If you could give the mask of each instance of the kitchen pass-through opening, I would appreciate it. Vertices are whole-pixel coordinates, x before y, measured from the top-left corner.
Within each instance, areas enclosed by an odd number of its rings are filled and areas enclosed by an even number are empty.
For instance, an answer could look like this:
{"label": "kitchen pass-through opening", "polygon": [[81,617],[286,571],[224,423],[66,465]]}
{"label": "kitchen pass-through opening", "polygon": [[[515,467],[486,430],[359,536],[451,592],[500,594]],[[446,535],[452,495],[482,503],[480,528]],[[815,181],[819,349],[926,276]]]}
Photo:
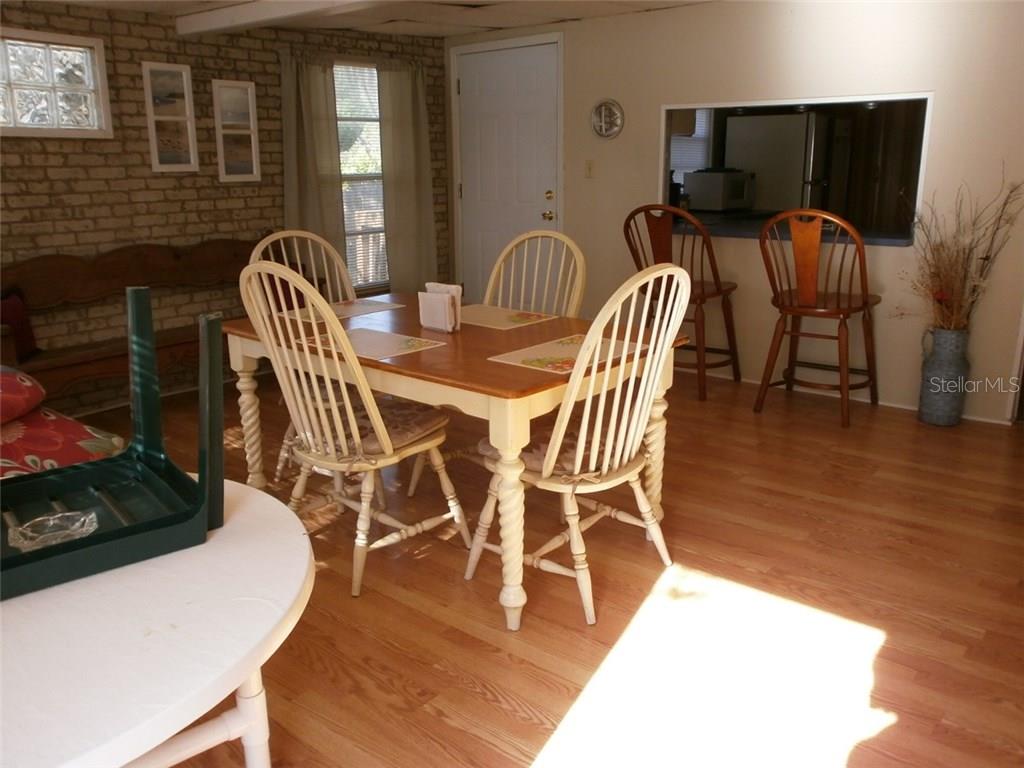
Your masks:
{"label": "kitchen pass-through opening", "polygon": [[905,98],[826,102],[802,102],[674,108],[665,108],[666,167],[663,200],[694,211],[757,221],[783,210],[804,207],[825,209],[851,221],[867,238],[911,241],[920,180],[928,101],[925,95]]}

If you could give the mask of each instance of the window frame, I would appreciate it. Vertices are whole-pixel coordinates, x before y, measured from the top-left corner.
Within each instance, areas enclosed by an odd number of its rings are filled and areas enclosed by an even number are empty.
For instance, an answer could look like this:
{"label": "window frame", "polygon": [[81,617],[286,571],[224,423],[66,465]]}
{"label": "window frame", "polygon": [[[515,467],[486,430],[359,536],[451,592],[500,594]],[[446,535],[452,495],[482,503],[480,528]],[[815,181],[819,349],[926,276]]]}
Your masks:
{"label": "window frame", "polygon": [[[345,215],[344,204],[344,185],[346,181],[380,181],[381,185],[382,225],[353,232],[345,231],[346,239],[351,236],[382,234],[385,238],[384,255],[385,267],[388,271],[388,279],[384,281],[370,282],[353,286],[358,295],[385,292],[390,289],[390,278],[386,228],[387,216],[385,197],[384,159],[381,155],[381,172],[372,174],[345,174],[340,167],[341,154],[339,150],[339,173],[341,185],[342,213],[343,220]],[[346,67],[372,69],[379,75],[380,67],[376,62],[349,58],[338,58],[333,61],[332,70],[332,79],[337,67]],[[377,102],[377,118],[351,118],[339,117],[335,111],[335,121],[336,125],[346,122],[377,122],[379,137],[382,120],[380,112],[380,100],[378,89]],[[348,258],[346,245],[346,263]]]}
{"label": "window frame", "polygon": [[[0,34],[0,38],[5,44],[11,40],[90,49],[92,53],[92,64],[96,98],[97,118],[97,128],[38,127],[20,126],[0,126],[0,136],[9,137],[108,139],[113,138],[113,130],[106,68],[105,47],[102,39],[97,38],[36,31],[5,26]],[[14,105],[12,100],[11,108],[13,113]],[[7,85],[12,86],[10,78]]]}
{"label": "window frame", "polygon": [[[190,65],[148,61],[142,61],[141,65],[148,135],[150,150],[151,170],[155,173],[176,173],[199,172],[198,147]],[[160,116],[154,113],[151,75],[152,71],[168,71],[180,73],[182,78],[185,101],[185,115],[181,117]],[[164,163],[160,161],[156,127],[158,122],[169,122],[184,123],[189,144],[189,163]]]}
{"label": "window frame", "polygon": [[[215,79],[211,81],[213,97],[219,180],[224,183],[261,181],[261,173],[258,128],[258,119],[256,109],[255,83],[251,81],[229,80]],[[226,135],[241,135],[249,137],[253,172],[248,174],[232,174],[227,172],[224,140]],[[249,124],[247,128],[225,127],[223,123],[222,103],[224,89],[237,89],[246,91],[249,109]]]}

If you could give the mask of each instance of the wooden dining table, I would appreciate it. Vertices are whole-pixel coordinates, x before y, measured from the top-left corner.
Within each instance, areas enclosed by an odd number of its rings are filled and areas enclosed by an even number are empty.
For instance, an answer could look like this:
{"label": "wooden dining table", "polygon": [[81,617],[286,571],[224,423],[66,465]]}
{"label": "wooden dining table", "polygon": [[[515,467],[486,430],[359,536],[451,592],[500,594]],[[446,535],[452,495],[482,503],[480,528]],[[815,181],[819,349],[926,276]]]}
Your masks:
{"label": "wooden dining table", "polygon": [[[531,420],[557,409],[564,395],[569,375],[488,360],[494,356],[577,334],[585,334],[591,325],[585,319],[560,317],[504,330],[466,324],[452,334],[421,328],[417,295],[411,294],[388,294],[372,298],[403,306],[342,319],[345,329],[363,328],[438,341],[444,344],[385,359],[359,358],[368,383],[374,391],[430,405],[450,407],[488,422],[489,440],[500,455],[495,471],[499,474],[498,507],[503,584],[499,596],[509,630],[518,630],[527,596],[523,586],[525,488],[521,478],[524,466],[519,453],[530,441]],[[241,422],[248,472],[247,484],[259,488],[266,484],[255,372],[266,351],[247,317],[223,322],[231,365],[237,376]],[[643,479],[646,492],[659,520],[663,517],[662,488],[667,405],[664,394],[672,384],[673,368],[669,363],[662,370],[649,423],[645,429],[644,444],[648,459]]]}

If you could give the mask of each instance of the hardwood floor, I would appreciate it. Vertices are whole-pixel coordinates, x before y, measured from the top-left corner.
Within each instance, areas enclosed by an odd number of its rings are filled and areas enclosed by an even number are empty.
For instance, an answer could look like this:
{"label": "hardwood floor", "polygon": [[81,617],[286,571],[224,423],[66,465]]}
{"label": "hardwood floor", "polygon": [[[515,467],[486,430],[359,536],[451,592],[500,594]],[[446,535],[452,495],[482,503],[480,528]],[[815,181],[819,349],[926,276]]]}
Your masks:
{"label": "hardwood floor", "polygon": [[[1024,765],[1024,431],[970,422],[949,430],[919,424],[911,412],[852,403],[852,428],[840,429],[837,401],[800,393],[770,392],[762,415],[751,413],[755,387],[712,379],[707,402],[697,402],[694,380],[682,376],[670,397],[664,531],[676,563],[744,587],[885,633],[867,681],[871,708],[895,715],[893,724],[857,743],[842,760],[849,766],[916,766],[962,768]],[[311,602],[297,628],[264,669],[272,721],[271,748],[275,766],[529,766],[646,599],[664,569],[640,531],[606,521],[586,534],[598,614],[597,626],[586,627],[573,580],[527,570],[525,585],[529,596],[521,632],[508,633],[496,599],[501,579],[495,556],[486,554],[474,581],[462,580],[466,552],[450,532],[370,554],[361,598],[348,595],[354,515],[323,510],[304,513],[317,559],[317,579]],[[168,452],[184,467],[195,466],[195,395],[186,393],[163,401]],[[408,466],[388,473],[389,503],[412,521],[444,503],[435,479],[427,475],[413,503],[403,498]],[[484,471],[463,461],[448,465],[472,524],[483,500],[487,479]],[[527,495],[527,543],[549,537],[557,528],[556,499],[534,490]],[[286,418],[266,376],[260,380],[267,466],[272,468]],[[245,468],[233,388],[227,389],[225,442],[227,477],[244,481]],[[193,759],[190,766],[241,766],[241,751],[232,743]],[[88,417],[89,423],[127,435],[130,417],[124,409]],[[473,440],[482,427],[457,415],[448,434],[453,446]],[[765,751],[760,766],[805,765]],[[748,724],[738,720],[729,727],[736,740],[745,739]],[[268,490],[284,501],[291,486],[284,482]],[[652,764],[682,764],[668,751]],[[621,732],[621,739],[645,740],[645,734]],[[658,662],[671,670],[674,658],[662,654]],[[738,686],[739,699],[760,693]]]}

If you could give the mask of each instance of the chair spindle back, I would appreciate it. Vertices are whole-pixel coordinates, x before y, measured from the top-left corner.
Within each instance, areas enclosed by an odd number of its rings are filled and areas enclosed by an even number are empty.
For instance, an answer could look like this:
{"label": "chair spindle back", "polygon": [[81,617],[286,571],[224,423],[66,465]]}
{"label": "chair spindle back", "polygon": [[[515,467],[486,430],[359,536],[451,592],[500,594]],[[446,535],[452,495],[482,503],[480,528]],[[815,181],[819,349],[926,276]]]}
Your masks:
{"label": "chair spindle back", "polygon": [[[700,220],[686,210],[665,205],[653,204],[639,207],[628,214],[623,226],[624,236],[638,271],[659,263],[673,263],[683,268],[695,283],[711,282],[719,292],[722,288],[710,235]],[[678,241],[678,249],[673,248],[674,234]]]}
{"label": "chair spindle back", "polygon": [[497,260],[490,276],[483,300],[484,304],[511,309],[573,317],[578,315],[583,296],[586,274],[586,266],[581,250],[569,237],[555,231],[535,230],[519,236],[507,245]]}
{"label": "chair spindle back", "polygon": [[868,296],[868,281],[864,245],[860,234],[848,221],[827,212],[813,209],[794,209],[779,213],[766,222],[760,234],[760,246],[775,305],[802,308],[848,308],[864,306]]}
{"label": "chair spindle back", "polygon": [[553,474],[567,433],[577,436],[571,474],[578,476],[610,473],[632,461],[640,450],[659,380],[666,364],[670,364],[672,346],[683,320],[690,294],[690,279],[683,269],[675,265],[659,264],[648,268],[631,277],[611,296],[597,316],[586,335],[569,380],[545,457],[542,473],[547,478]]}
{"label": "chair spindle back", "polygon": [[241,295],[249,318],[268,353],[301,448],[322,459],[340,463],[364,456],[359,426],[361,412],[366,414],[383,453],[392,453],[392,444],[370,389],[346,333],[327,301],[313,285],[294,270],[270,261],[257,261],[242,270],[240,281]]}
{"label": "chair spindle back", "polygon": [[268,261],[280,264],[296,272],[317,288],[330,303],[352,300],[356,297],[345,262],[335,248],[325,239],[313,233],[300,230],[286,230],[269,235],[256,245],[250,258],[250,264],[260,261]]}

